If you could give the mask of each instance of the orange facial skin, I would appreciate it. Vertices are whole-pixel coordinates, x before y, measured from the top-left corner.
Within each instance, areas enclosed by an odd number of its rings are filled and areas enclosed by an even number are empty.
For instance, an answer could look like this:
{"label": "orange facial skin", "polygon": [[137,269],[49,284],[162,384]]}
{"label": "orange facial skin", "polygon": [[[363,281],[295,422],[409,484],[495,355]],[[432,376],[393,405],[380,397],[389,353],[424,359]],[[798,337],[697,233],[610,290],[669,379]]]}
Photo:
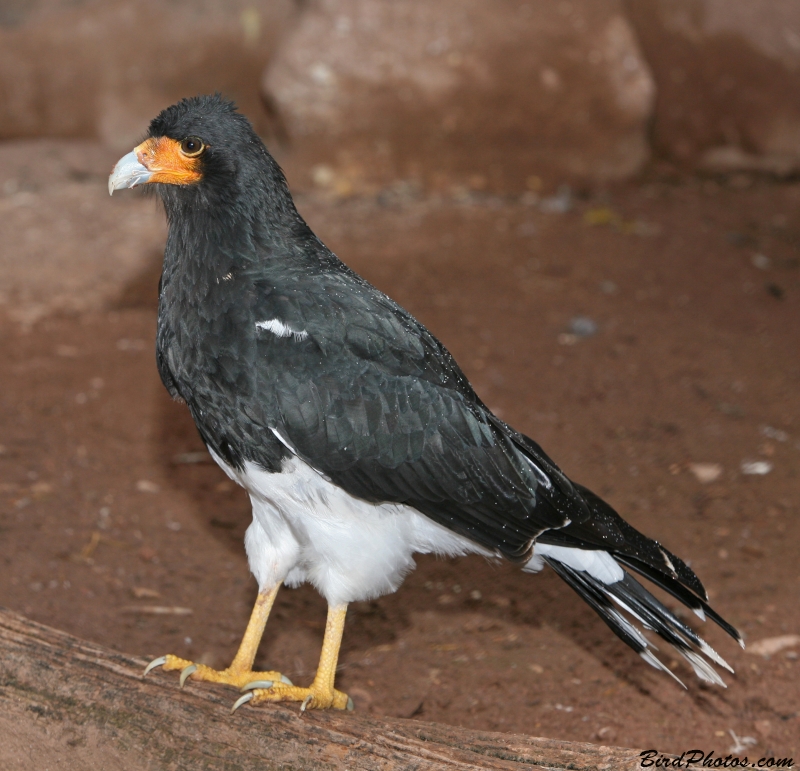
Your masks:
{"label": "orange facial skin", "polygon": [[184,154],[178,141],[166,137],[150,138],[137,146],[134,150],[139,161],[144,167],[153,173],[147,183],[161,183],[177,185],[186,185],[198,182],[202,177],[199,157],[188,157]]}

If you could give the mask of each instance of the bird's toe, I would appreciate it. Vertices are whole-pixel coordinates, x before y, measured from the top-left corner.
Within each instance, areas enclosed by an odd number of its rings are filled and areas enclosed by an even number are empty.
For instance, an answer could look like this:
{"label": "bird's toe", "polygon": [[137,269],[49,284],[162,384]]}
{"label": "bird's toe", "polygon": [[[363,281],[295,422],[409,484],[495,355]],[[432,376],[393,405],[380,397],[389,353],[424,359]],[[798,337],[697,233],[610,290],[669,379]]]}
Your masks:
{"label": "bird's toe", "polygon": [[312,686],[308,688],[287,685],[280,682],[275,682],[268,688],[263,688],[259,682],[254,682],[246,685],[242,690],[248,691],[234,703],[234,710],[248,702],[253,705],[270,702],[299,702],[301,706],[301,712],[311,709],[323,709],[354,710],[353,700],[346,694],[334,689],[328,689]]}
{"label": "bird's toe", "polygon": [[192,663],[181,670],[179,681],[180,686],[182,689],[184,685],[187,678],[193,674],[198,668],[196,664]]}
{"label": "bird's toe", "polygon": [[[157,667],[161,667],[166,671],[180,671],[179,683],[182,688],[188,679],[224,684],[243,690],[251,683],[253,688],[269,688],[273,682],[286,686],[292,686],[291,680],[280,672],[274,671],[254,671],[231,666],[223,670],[216,670],[203,664],[190,661],[170,654],[156,658],[149,663],[144,672],[144,676]],[[265,685],[270,682],[270,686]]]}
{"label": "bird's toe", "polygon": [[144,671],[142,676],[144,677],[151,671],[155,668],[163,665],[167,662],[166,656],[161,656],[151,661],[146,667]]}

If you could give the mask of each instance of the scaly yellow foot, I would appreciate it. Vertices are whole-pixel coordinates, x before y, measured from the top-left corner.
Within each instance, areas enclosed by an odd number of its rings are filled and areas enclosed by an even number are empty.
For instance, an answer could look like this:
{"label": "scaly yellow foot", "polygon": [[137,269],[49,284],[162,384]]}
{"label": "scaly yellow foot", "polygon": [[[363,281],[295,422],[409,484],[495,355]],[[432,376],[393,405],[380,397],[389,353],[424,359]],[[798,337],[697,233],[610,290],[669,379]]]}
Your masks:
{"label": "scaly yellow foot", "polygon": [[242,690],[247,692],[234,703],[232,710],[234,711],[247,702],[253,705],[266,702],[296,701],[301,702],[301,712],[308,708],[317,709],[354,709],[353,701],[346,694],[334,689],[335,674],[342,637],[347,605],[329,606],[324,639],[318,668],[313,682],[308,689],[280,683],[274,680],[271,687],[265,688],[263,683],[256,681],[245,684]]}
{"label": "scaly yellow foot", "polygon": [[145,671],[145,675],[154,668],[160,666],[166,671],[181,670],[180,683],[182,688],[187,678],[201,681],[227,684],[241,690],[245,686],[254,682],[261,683],[260,687],[265,688],[272,687],[264,683],[281,683],[291,687],[291,680],[277,671],[271,671],[255,672],[250,669],[234,668],[233,664],[224,670],[216,670],[203,664],[195,663],[170,654],[151,661]]}
{"label": "scaly yellow foot", "polygon": [[332,688],[326,688],[315,683],[308,688],[284,685],[276,681],[273,686],[267,689],[259,687],[257,683],[251,683],[243,689],[247,691],[234,705],[232,711],[236,710],[241,705],[248,702],[253,705],[265,702],[275,702],[290,701],[301,702],[301,711],[308,709],[325,709],[354,710],[353,700],[346,694]]}
{"label": "scaly yellow foot", "polygon": [[215,670],[205,665],[192,662],[170,654],[153,660],[144,671],[145,676],[154,668],[160,666],[167,670],[181,670],[180,683],[182,688],[188,677],[203,681],[227,684],[240,689],[249,684],[257,683],[259,688],[269,688],[274,683],[279,683],[285,686],[292,687],[291,681],[280,673],[273,671],[253,672],[252,666],[271,609],[279,587],[277,586],[270,590],[259,594],[238,651],[231,665],[224,670]]}

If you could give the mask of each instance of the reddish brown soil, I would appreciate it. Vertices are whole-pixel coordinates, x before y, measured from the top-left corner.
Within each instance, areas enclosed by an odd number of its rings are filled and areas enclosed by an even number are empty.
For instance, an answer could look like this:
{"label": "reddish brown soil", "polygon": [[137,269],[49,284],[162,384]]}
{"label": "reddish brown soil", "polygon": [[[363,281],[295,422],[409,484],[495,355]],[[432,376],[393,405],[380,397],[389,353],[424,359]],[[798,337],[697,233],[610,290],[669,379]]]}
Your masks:
{"label": "reddish brown soil", "polygon": [[[757,183],[744,190],[700,182],[657,182],[610,191],[559,215],[499,199],[329,202],[301,198],[299,205],[317,231],[346,261],[414,312],[450,347],[490,406],[541,443],[569,475],[601,493],[638,527],[689,561],[706,583],[716,608],[752,640],[800,632],[798,550],[800,501],[800,186]],[[129,287],[120,306],[96,315],[46,317],[25,333],[10,322],[2,324],[0,497],[0,603],[45,623],[125,651],[154,656],[169,652],[221,666],[231,660],[256,594],[241,544],[249,519],[248,499],[212,463],[182,463],[203,448],[184,407],[170,401],[157,378],[153,354],[157,263],[150,272]],[[679,752],[696,747],[726,753],[733,742],[728,730],[756,739],[749,756],[800,756],[800,665],[792,649],[767,658],[746,654],[715,627],[692,622],[736,669],[727,690],[704,686],[665,649],[661,654],[688,686],[686,690],[642,662],[552,572],[531,576],[475,558],[447,561],[424,557],[397,594],[351,607],[341,660],[340,687],[352,694],[359,710],[492,729]],[[324,620],[324,603],[310,588],[281,592],[261,650],[260,662],[303,683],[314,672]],[[725,471],[716,482],[702,485],[687,468],[693,462],[719,462]],[[598,334],[575,342],[565,335],[573,316],[595,319]],[[744,476],[739,467],[744,459],[769,460],[775,467],[767,476]],[[191,615],[155,616],[142,611],[150,605],[190,608]],[[752,264],[755,252],[770,258],[766,270]]]}

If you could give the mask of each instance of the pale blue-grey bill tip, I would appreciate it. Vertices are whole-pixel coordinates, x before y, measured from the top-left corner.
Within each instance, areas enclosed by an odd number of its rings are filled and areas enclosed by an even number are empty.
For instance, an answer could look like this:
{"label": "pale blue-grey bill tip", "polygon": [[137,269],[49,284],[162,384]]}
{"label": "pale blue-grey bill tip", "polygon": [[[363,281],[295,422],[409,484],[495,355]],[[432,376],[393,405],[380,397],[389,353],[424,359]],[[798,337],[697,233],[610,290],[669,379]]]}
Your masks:
{"label": "pale blue-grey bill tip", "polygon": [[109,194],[113,195],[114,190],[127,188],[131,188],[149,181],[153,173],[140,163],[138,159],[135,151],[131,151],[120,159],[115,166],[109,178],[108,184]]}

